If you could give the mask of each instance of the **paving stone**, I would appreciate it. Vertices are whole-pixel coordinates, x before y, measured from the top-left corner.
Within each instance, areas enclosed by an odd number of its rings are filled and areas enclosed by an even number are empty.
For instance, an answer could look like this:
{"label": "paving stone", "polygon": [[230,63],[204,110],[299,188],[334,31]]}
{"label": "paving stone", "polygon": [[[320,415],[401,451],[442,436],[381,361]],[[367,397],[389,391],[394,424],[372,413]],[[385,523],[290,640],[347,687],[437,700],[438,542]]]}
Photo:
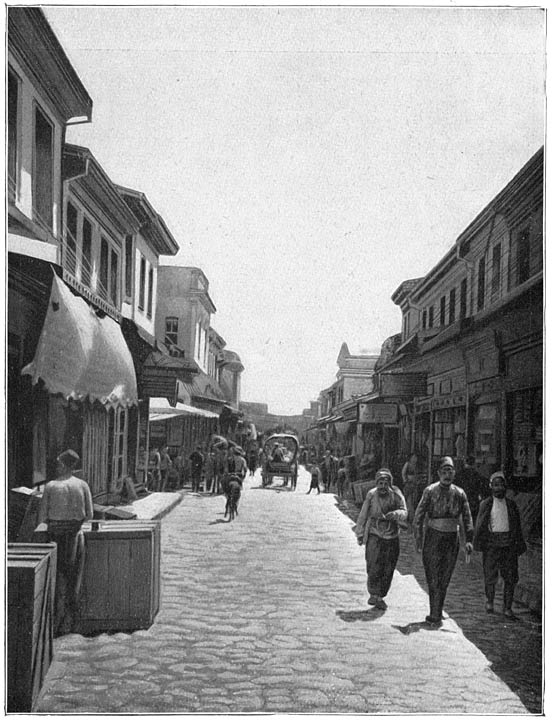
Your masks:
{"label": "paving stone", "polygon": [[[458,713],[495,712],[504,707],[514,715],[528,712],[515,693],[519,689],[536,710],[541,694],[533,679],[540,674],[538,650],[541,630],[539,623],[524,616],[516,625],[485,616],[481,601],[481,574],[468,565],[457,566],[446,606],[448,616],[441,630],[432,632],[418,626],[428,612],[425,580],[419,556],[412,552],[410,537],[401,538],[401,556],[388,599],[388,612],[377,613],[367,607],[364,556],[353,535],[351,520],[339,511],[333,495],[305,496],[307,479],[301,470],[302,494],[259,490],[244,493],[240,518],[233,524],[208,525],[221,511],[223,497],[187,496],[163,521],[161,610],[152,627],[132,634],[114,633],[87,639],[75,634],[55,640],[55,662],[36,712],[169,713],[391,713],[439,713],[452,708]],[[517,685],[501,671],[503,664],[517,668],[520,680]],[[438,670],[433,686],[428,681],[428,667]],[[529,659],[531,667],[521,667]]]}

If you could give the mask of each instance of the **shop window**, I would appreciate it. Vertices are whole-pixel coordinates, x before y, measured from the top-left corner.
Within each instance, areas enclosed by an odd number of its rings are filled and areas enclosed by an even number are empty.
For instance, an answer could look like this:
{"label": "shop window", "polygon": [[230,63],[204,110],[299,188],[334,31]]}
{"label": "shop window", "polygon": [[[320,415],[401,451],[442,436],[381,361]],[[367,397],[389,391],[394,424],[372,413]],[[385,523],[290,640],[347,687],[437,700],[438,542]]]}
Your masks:
{"label": "shop window", "polygon": [[49,229],[53,228],[53,185],[54,181],[53,170],[54,166],[53,147],[54,131],[53,126],[42,111],[36,106],[35,112],[34,147],[33,199],[33,208],[35,219]]}
{"label": "shop window", "polygon": [[466,427],[465,418],[465,408],[461,407],[455,407],[435,411],[434,418],[434,431],[433,454],[436,457],[441,457],[445,455],[456,457],[463,457],[465,453],[465,431]]}
{"label": "shop window", "polygon": [[543,426],[542,403],[542,388],[533,388],[513,393],[511,398],[512,414],[511,434],[513,455],[513,476],[524,478],[536,477],[539,473],[539,458],[542,451]]}
{"label": "shop window", "polygon": [[110,421],[111,471],[110,476],[111,486],[110,491],[127,475],[127,454],[128,432],[128,410],[124,408],[118,408],[110,411]]}
{"label": "shop window", "polygon": [[492,468],[499,462],[499,449],[497,441],[498,423],[498,408],[497,404],[487,404],[477,406],[474,419],[474,452],[478,464],[485,465]]}

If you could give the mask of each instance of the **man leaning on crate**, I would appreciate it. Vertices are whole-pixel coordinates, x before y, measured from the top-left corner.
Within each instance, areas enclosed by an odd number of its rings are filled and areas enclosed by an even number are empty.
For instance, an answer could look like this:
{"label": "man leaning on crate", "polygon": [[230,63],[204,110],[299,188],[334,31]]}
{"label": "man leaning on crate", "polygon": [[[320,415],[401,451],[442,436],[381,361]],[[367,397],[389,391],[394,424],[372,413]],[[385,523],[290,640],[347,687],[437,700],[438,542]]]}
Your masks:
{"label": "man leaning on crate", "polygon": [[66,450],[57,457],[56,479],[46,484],[40,506],[39,519],[41,523],[46,523],[48,527],[48,541],[57,543],[56,602],[54,624],[54,631],[57,636],[71,631],[77,612],[77,604],[84,560],[84,546],[83,537],[80,531],[83,522],[93,518],[93,505],[91,493],[88,484],[83,480],[74,476],[73,472],[80,462],[79,454],[72,450]]}

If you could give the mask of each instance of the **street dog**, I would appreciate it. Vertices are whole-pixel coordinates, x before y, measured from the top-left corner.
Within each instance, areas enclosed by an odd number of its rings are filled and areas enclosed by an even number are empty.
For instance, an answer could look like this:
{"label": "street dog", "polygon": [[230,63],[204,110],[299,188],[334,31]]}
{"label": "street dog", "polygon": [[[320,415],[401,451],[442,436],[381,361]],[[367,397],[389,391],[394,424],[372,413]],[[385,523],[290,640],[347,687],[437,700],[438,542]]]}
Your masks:
{"label": "street dog", "polygon": [[223,491],[226,497],[225,517],[229,516],[229,521],[232,521],[238,514],[238,506],[241,495],[242,485],[242,479],[237,475],[233,474],[225,477],[223,481]]}

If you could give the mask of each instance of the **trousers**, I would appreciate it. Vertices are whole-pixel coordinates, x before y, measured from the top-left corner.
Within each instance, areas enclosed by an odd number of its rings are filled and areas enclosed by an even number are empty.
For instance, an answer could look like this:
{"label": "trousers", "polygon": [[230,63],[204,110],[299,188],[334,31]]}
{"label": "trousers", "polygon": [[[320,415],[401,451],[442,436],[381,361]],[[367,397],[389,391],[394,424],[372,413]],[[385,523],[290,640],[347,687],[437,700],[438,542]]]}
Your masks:
{"label": "trousers", "polygon": [[84,564],[84,542],[83,535],[79,532],[83,521],[48,521],[48,541],[57,543],[56,594],[54,616],[54,631],[56,635],[71,631],[73,623],[76,619],[78,612],[78,600]]}
{"label": "trousers", "polygon": [[446,594],[457,559],[459,548],[458,533],[442,532],[428,527],[424,539],[422,558],[428,587],[430,607],[430,616],[434,619],[441,619]]}
{"label": "trousers", "polygon": [[399,538],[384,539],[374,534],[369,534],[367,542],[365,555],[366,559],[367,579],[367,585],[369,594],[384,598],[389,591],[400,551]]}

